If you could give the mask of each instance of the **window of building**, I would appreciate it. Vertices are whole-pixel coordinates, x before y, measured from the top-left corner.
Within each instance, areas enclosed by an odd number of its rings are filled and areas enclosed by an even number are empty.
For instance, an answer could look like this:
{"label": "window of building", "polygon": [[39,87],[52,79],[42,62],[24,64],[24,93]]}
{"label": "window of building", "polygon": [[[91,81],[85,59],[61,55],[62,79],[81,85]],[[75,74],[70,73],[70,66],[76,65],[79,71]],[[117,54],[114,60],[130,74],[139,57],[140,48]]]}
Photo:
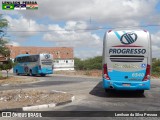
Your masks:
{"label": "window of building", "polygon": [[66,63],[68,63],[68,60],[66,60]]}

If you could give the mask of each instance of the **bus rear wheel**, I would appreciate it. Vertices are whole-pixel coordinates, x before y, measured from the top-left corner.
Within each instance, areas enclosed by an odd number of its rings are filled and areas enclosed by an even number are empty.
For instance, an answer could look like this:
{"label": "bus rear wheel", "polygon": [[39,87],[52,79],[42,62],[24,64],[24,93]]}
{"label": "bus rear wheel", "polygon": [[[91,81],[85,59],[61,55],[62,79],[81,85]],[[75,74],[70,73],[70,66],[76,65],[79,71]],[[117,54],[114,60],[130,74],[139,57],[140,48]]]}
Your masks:
{"label": "bus rear wheel", "polygon": [[143,95],[144,94],[144,90],[138,90],[138,92],[137,90],[138,94]]}

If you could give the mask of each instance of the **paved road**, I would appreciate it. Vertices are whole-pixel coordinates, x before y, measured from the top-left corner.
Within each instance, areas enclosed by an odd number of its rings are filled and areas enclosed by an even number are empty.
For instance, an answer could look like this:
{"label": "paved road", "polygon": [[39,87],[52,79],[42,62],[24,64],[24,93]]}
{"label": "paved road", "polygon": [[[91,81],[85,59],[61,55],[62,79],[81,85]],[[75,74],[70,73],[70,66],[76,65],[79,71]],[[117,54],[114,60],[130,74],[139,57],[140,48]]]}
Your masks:
{"label": "paved road", "polygon": [[102,85],[101,78],[83,78],[77,77],[57,76],[50,76],[46,77],[36,77],[41,80],[38,83],[26,84],[19,86],[6,86],[0,87],[1,90],[6,89],[27,88],[37,88],[50,90],[54,90],[65,91],[71,93],[75,95],[76,99],[75,101],[71,103],[66,105],[48,109],[43,109],[43,111],[157,111],[155,110],[160,111],[160,84],[160,80],[152,80],[151,85],[151,90],[145,92],[144,96],[142,96],[138,95],[133,92],[118,92],[114,93],[111,95],[107,95],[104,91],[102,87]]}

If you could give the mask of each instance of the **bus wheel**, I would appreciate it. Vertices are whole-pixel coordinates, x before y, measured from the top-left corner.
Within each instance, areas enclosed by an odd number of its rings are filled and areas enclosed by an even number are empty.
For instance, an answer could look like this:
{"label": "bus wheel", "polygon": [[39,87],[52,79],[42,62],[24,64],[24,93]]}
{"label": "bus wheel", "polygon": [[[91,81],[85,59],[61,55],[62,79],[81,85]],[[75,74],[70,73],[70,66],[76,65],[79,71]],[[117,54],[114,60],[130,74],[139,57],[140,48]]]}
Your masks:
{"label": "bus wheel", "polygon": [[42,77],[45,77],[47,75],[45,74],[41,74]]}
{"label": "bus wheel", "polygon": [[143,95],[144,94],[144,90],[138,90],[138,92],[137,90],[138,94]]}
{"label": "bus wheel", "polygon": [[110,89],[105,89],[106,94],[107,96],[111,96],[113,91]]}
{"label": "bus wheel", "polygon": [[32,70],[30,70],[29,75],[30,76],[32,76]]}
{"label": "bus wheel", "polygon": [[16,75],[19,75],[18,70],[16,70]]}

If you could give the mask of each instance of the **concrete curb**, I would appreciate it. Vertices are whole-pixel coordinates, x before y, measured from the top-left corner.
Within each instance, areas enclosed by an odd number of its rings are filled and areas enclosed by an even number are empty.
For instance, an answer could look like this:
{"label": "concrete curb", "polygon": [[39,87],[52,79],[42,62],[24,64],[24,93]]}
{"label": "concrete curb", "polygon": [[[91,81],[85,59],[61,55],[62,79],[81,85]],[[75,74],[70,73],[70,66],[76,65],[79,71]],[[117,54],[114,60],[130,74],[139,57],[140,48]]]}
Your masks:
{"label": "concrete curb", "polygon": [[45,104],[33,106],[26,107],[22,107],[22,111],[26,111],[37,110],[49,108],[53,108],[60,105],[65,105],[65,104],[73,102],[75,100],[75,96],[72,96],[70,100],[63,102],[59,103],[55,103]]}
{"label": "concrete curb", "polygon": [[[29,106],[20,108],[16,108],[8,109],[0,110],[1,111],[28,111],[37,110],[49,108],[53,108],[60,105],[65,105],[65,104],[73,102],[75,100],[75,96],[73,96],[70,98],[71,99],[64,102],[58,103],[52,103],[39,105]],[[65,93],[67,92],[60,91],[52,90],[51,93],[53,92],[60,93]]]}

